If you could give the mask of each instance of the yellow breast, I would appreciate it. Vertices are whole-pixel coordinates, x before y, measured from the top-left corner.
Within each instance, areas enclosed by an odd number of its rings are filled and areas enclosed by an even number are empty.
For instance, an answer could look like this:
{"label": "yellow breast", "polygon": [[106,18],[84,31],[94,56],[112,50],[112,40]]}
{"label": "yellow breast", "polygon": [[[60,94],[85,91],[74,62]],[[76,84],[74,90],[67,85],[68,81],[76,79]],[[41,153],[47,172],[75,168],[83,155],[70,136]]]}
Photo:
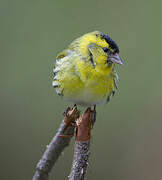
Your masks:
{"label": "yellow breast", "polygon": [[59,63],[56,63],[56,71],[58,70],[57,74],[55,78],[56,79],[58,79],[54,81],[55,86],[57,85],[56,89],[60,92],[61,92],[64,98],[78,104],[89,106],[100,103],[106,103],[107,99],[114,90],[115,88],[114,80],[114,76],[112,72],[113,67],[108,68],[98,67],[98,69],[92,67],[92,65],[75,54],[71,54],[70,56],[66,57],[65,57],[60,61],[59,59]]}

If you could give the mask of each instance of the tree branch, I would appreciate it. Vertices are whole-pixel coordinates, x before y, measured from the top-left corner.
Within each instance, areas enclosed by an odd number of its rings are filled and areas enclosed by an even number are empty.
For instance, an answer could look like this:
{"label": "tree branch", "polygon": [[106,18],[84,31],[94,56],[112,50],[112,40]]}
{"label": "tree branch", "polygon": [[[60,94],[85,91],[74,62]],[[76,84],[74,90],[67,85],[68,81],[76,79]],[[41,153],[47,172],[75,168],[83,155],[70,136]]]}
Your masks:
{"label": "tree branch", "polygon": [[57,133],[56,134],[52,140],[49,145],[48,144],[46,150],[44,153],[42,157],[38,163],[36,167],[36,171],[33,177],[33,180],[47,180],[50,172],[52,168],[55,164],[62,151],[64,150],[64,148],[68,146],[70,142],[71,138],[74,134],[74,128],[75,128],[72,124],[79,116],[80,112],[78,111],[76,106],[75,106],[71,109],[72,108],[67,108],[65,115],[65,117],[60,126]]}
{"label": "tree branch", "polygon": [[95,119],[96,113],[95,108],[92,112],[90,108],[89,108],[82,114],[84,115],[80,116],[76,123],[77,125],[76,141],[75,144],[74,153],[73,162],[70,175],[69,178],[69,180],[84,180],[88,165],[88,161],[90,154],[90,149],[89,151],[90,145],[90,138],[91,128],[94,121],[95,123]]}

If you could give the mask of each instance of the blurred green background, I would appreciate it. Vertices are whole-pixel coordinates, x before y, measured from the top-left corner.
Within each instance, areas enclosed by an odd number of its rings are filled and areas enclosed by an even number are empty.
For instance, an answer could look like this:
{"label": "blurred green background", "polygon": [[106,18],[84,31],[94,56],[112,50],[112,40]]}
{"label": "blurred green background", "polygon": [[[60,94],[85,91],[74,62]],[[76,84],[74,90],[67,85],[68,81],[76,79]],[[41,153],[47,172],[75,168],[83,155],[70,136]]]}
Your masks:
{"label": "blurred green background", "polygon": [[[78,1],[74,0],[67,1],[53,0],[44,1],[42,0],[13,0],[0,0],[0,7],[0,105],[0,167],[1,171],[0,175],[0,179],[5,180],[27,180],[31,179],[34,173],[36,165],[47,145],[56,132],[63,117],[62,113],[69,103],[65,102],[57,96],[51,84],[52,80],[52,70],[55,60],[56,54],[67,46],[72,40],[81,35],[91,31],[98,30],[108,34],[120,45],[120,54],[124,61],[125,65],[117,68],[120,78],[119,87],[119,91],[109,104],[98,107],[97,121],[93,130],[91,148],[91,154],[87,179],[90,180],[96,180],[100,179],[105,180],[162,180],[162,175],[161,171],[162,163],[162,61],[161,55],[162,41],[162,25],[161,20],[162,14],[161,10],[162,2],[158,1],[138,0],[134,1],[128,0],[117,1],[99,0]],[[73,152],[73,142],[70,147],[66,149],[53,170],[49,180],[56,179],[60,180],[66,179],[70,171]]]}

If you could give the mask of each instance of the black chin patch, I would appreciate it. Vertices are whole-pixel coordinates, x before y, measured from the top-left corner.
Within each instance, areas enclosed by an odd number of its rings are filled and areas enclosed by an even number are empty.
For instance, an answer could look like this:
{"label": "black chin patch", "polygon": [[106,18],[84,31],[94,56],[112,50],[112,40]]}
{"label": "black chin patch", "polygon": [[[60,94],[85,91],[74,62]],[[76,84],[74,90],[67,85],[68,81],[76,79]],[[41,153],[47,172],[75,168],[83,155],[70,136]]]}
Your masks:
{"label": "black chin patch", "polygon": [[106,41],[110,46],[114,51],[115,49],[115,53],[119,53],[119,48],[116,42],[113,40],[106,34],[101,33],[100,36],[101,34],[101,38],[105,39]]}

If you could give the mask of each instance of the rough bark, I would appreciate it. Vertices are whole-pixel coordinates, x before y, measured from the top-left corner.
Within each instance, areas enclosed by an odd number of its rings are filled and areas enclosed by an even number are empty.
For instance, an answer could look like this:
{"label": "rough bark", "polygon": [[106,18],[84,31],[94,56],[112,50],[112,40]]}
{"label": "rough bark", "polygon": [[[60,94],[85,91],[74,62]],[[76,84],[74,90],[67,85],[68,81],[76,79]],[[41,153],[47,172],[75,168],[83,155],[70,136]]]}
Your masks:
{"label": "rough bark", "polygon": [[95,108],[93,112],[89,107],[82,116],[80,116],[76,123],[77,125],[77,129],[75,145],[74,152],[73,162],[70,175],[69,176],[69,180],[84,180],[87,170],[88,165],[88,161],[90,154],[90,142],[91,128],[93,124],[95,121],[95,119],[92,119],[96,117],[96,113]]}

